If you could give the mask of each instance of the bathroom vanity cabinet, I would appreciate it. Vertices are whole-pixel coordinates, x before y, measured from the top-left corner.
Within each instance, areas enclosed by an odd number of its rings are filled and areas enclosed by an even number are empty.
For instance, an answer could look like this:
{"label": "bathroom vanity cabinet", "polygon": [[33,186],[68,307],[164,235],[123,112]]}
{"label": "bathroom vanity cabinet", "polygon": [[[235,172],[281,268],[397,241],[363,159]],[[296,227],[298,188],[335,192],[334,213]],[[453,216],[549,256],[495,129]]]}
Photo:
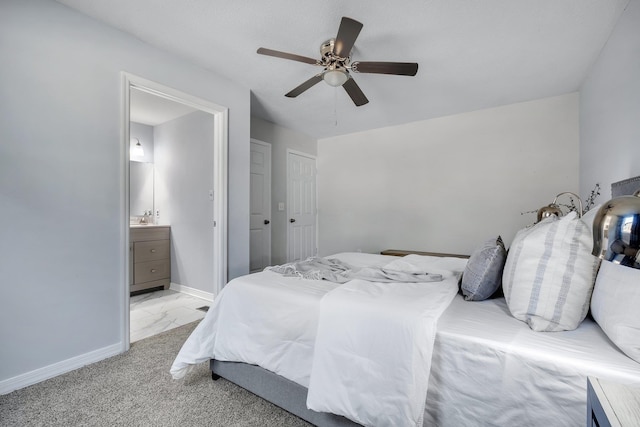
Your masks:
{"label": "bathroom vanity cabinet", "polygon": [[153,288],[162,287],[166,289],[169,287],[171,275],[170,242],[170,226],[140,225],[142,226],[130,226],[130,233],[131,250],[130,263],[130,292],[134,292]]}

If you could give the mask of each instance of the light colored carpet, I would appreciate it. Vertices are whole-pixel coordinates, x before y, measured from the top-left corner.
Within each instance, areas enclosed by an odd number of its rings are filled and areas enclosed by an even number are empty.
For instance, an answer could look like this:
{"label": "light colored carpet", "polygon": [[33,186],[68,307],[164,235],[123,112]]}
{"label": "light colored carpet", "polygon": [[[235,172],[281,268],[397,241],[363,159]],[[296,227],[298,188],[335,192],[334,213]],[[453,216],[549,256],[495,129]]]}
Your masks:
{"label": "light colored carpet", "polygon": [[182,344],[198,323],[195,322],[134,343],[129,352],[79,369],[63,375],[0,397],[0,423],[3,427],[18,426],[220,426],[230,427],[251,426],[310,426],[306,422],[239,387],[223,379],[212,381],[207,362],[200,365],[181,380],[172,380],[168,370]]}

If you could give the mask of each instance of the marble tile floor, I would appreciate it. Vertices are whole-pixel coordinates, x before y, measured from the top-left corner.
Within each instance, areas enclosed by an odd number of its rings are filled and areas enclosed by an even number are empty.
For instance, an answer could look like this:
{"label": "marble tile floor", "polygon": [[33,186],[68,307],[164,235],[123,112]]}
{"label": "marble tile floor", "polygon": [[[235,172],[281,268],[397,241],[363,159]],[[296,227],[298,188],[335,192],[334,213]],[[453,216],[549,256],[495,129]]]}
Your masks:
{"label": "marble tile floor", "polygon": [[211,301],[168,289],[132,296],[130,300],[130,342],[134,342],[203,318],[206,313],[196,308],[211,305]]}

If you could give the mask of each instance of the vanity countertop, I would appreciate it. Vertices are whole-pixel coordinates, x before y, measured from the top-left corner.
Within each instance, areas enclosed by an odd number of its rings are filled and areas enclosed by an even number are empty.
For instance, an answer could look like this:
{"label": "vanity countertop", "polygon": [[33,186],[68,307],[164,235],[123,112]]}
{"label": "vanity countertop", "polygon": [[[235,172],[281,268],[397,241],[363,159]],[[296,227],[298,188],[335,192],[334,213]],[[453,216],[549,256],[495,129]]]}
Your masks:
{"label": "vanity countertop", "polygon": [[130,228],[155,228],[170,227],[169,225],[165,225],[147,224],[130,224]]}

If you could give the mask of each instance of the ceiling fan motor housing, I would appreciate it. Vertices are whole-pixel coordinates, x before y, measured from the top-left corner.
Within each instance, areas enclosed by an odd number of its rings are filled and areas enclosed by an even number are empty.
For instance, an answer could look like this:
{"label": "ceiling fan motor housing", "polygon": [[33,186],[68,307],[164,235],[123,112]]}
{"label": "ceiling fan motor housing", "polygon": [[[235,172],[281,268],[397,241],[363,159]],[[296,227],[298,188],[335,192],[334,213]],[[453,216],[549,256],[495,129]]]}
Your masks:
{"label": "ceiling fan motor housing", "polygon": [[350,55],[343,59],[335,54],[335,39],[333,38],[326,41],[322,44],[320,48],[321,56],[321,65],[328,67],[332,69],[347,69],[350,61]]}
{"label": "ceiling fan motor housing", "polygon": [[321,45],[320,50],[322,58],[326,58],[332,55],[334,50],[335,43],[335,39],[333,38],[326,41]]}

